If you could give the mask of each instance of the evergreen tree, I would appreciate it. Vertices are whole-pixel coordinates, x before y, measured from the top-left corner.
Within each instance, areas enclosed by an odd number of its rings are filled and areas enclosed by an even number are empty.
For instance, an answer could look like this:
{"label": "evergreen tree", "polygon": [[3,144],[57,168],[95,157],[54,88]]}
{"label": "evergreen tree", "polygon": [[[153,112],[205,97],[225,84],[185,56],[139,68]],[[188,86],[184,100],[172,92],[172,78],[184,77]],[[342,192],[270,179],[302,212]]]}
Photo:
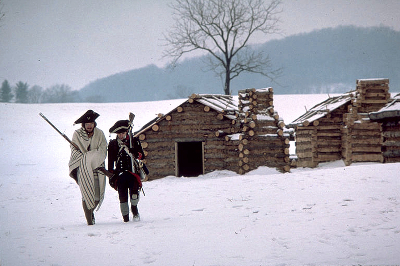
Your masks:
{"label": "evergreen tree", "polygon": [[19,103],[27,103],[28,101],[28,87],[29,87],[27,83],[24,83],[21,81],[16,84],[16,95],[15,93],[16,98],[16,102]]}
{"label": "evergreen tree", "polygon": [[6,80],[4,80],[2,84],[1,91],[1,99],[0,97],[1,102],[10,102],[13,97],[11,90],[11,88],[8,81]]}

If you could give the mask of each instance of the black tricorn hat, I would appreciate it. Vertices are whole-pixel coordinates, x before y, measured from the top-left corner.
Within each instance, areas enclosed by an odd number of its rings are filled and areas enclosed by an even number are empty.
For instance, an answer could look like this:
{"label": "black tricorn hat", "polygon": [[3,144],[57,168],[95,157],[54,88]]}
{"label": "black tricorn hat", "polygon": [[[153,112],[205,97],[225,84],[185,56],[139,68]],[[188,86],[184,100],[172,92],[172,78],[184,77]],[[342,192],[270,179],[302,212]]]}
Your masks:
{"label": "black tricorn hat", "polygon": [[127,132],[129,128],[129,120],[120,120],[116,122],[109,130],[110,133],[120,133]]}
{"label": "black tricorn hat", "polygon": [[74,124],[84,123],[88,123],[95,122],[95,121],[99,116],[100,115],[92,110],[89,110],[84,114],[77,120],[76,120]]}

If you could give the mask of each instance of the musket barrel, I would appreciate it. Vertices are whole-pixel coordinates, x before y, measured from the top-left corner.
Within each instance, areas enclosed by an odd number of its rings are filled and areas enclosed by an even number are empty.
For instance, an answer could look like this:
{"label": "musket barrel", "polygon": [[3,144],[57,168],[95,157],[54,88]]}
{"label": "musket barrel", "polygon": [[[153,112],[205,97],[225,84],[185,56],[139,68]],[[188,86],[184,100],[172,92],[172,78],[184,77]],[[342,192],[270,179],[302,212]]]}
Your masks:
{"label": "musket barrel", "polygon": [[55,126],[41,113],[38,114],[49,124],[62,136],[72,145],[78,150],[80,150],[78,146],[74,143],[63,133]]}

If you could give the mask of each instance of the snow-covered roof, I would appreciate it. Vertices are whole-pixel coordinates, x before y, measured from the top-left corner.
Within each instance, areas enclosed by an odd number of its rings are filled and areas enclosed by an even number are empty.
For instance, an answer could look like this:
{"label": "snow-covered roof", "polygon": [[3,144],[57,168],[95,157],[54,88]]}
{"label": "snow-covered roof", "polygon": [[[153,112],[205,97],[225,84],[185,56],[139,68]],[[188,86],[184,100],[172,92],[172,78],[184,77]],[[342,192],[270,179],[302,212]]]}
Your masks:
{"label": "snow-covered roof", "polygon": [[393,97],[393,100],[385,106],[380,110],[376,112],[372,112],[368,114],[371,120],[379,120],[387,118],[393,118],[400,117],[400,93]]}
{"label": "snow-covered roof", "polygon": [[166,114],[160,115],[149,122],[139,130],[140,131],[135,132],[135,137],[136,136],[146,131],[156,124],[165,119],[171,113],[176,110],[180,106],[185,103],[189,101],[196,101],[222,114],[229,119],[236,119],[236,115],[238,111],[238,104],[237,100],[233,97],[229,95],[209,94],[192,94],[188,99],[178,106],[174,108]]}
{"label": "snow-covered roof", "polygon": [[344,94],[338,96],[330,97],[324,101],[316,105],[309,110],[298,118],[294,120],[294,121],[287,125],[288,128],[293,128],[300,124],[302,124],[307,121],[311,123],[325,116],[329,113],[333,111],[347,103],[351,101],[355,94],[355,91],[351,91]]}
{"label": "snow-covered roof", "polygon": [[229,114],[234,114],[239,111],[238,110],[238,103],[232,96],[228,95],[206,94],[195,94],[191,96],[191,98],[204,105],[208,106],[218,112]]}

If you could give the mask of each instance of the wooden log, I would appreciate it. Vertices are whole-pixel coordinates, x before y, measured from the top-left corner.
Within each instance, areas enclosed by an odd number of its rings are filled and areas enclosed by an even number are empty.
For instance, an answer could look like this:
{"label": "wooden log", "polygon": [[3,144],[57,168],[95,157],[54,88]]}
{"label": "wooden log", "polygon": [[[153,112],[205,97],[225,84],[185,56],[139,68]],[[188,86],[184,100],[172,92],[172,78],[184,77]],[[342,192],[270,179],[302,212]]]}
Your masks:
{"label": "wooden log", "polygon": [[148,147],[148,143],[146,142],[141,142],[142,149],[143,147],[144,149]]}
{"label": "wooden log", "polygon": [[171,115],[167,115],[165,119],[168,121],[171,121],[172,120],[172,116]]}
{"label": "wooden log", "polygon": [[354,147],[353,145],[352,150],[352,152],[355,153],[380,153],[381,151],[381,147],[379,146],[358,146]]}
{"label": "wooden log", "polygon": [[400,147],[400,140],[398,139],[387,139],[383,142],[382,146],[387,148],[391,147],[392,148],[396,147]]}
{"label": "wooden log", "polygon": [[241,143],[245,145],[247,145],[249,143],[248,139],[244,139],[240,141],[242,142]]}
{"label": "wooden log", "polygon": [[215,136],[218,137],[223,137],[227,135],[228,135],[228,133],[223,131],[224,130],[219,130],[215,132]]}
{"label": "wooden log", "polygon": [[308,152],[296,152],[297,157],[300,158],[313,158],[314,154],[314,153],[310,151]]}
{"label": "wooden log", "polygon": [[395,163],[400,162],[400,157],[385,157],[384,160],[385,158],[385,162],[390,163]]}
{"label": "wooden log", "polygon": [[177,109],[177,112],[180,113],[184,111],[183,107],[179,106]]}
{"label": "wooden log", "polygon": [[383,162],[383,155],[381,154],[352,154],[351,157],[351,161],[354,162]]}
{"label": "wooden log", "polygon": [[341,158],[341,154],[339,153],[337,154],[318,154],[317,157],[316,161],[321,162],[326,162],[340,160]]}
{"label": "wooden log", "polygon": [[209,112],[210,111],[210,107],[208,106],[206,106],[203,108],[204,112]]}
{"label": "wooden log", "polygon": [[244,145],[243,144],[239,144],[238,147],[239,151],[243,151],[244,147]]}
{"label": "wooden log", "polygon": [[340,132],[325,132],[317,131],[317,134],[316,135],[318,139],[330,139],[330,138],[334,139],[336,137],[341,138],[342,133]]}
{"label": "wooden log", "polygon": [[286,172],[290,172],[290,167],[291,169],[290,165],[286,165],[283,167],[283,171]]}
{"label": "wooden log", "polygon": [[159,131],[159,126],[156,124],[155,123],[152,127],[152,130],[155,131]]}
{"label": "wooden log", "polygon": [[389,84],[389,79],[382,78],[384,79],[357,79],[356,81],[357,87],[360,86],[374,85],[379,84],[385,85]]}
{"label": "wooden log", "polygon": [[140,141],[142,141],[146,139],[146,135],[143,133],[141,134],[140,134],[138,138],[139,138]]}

